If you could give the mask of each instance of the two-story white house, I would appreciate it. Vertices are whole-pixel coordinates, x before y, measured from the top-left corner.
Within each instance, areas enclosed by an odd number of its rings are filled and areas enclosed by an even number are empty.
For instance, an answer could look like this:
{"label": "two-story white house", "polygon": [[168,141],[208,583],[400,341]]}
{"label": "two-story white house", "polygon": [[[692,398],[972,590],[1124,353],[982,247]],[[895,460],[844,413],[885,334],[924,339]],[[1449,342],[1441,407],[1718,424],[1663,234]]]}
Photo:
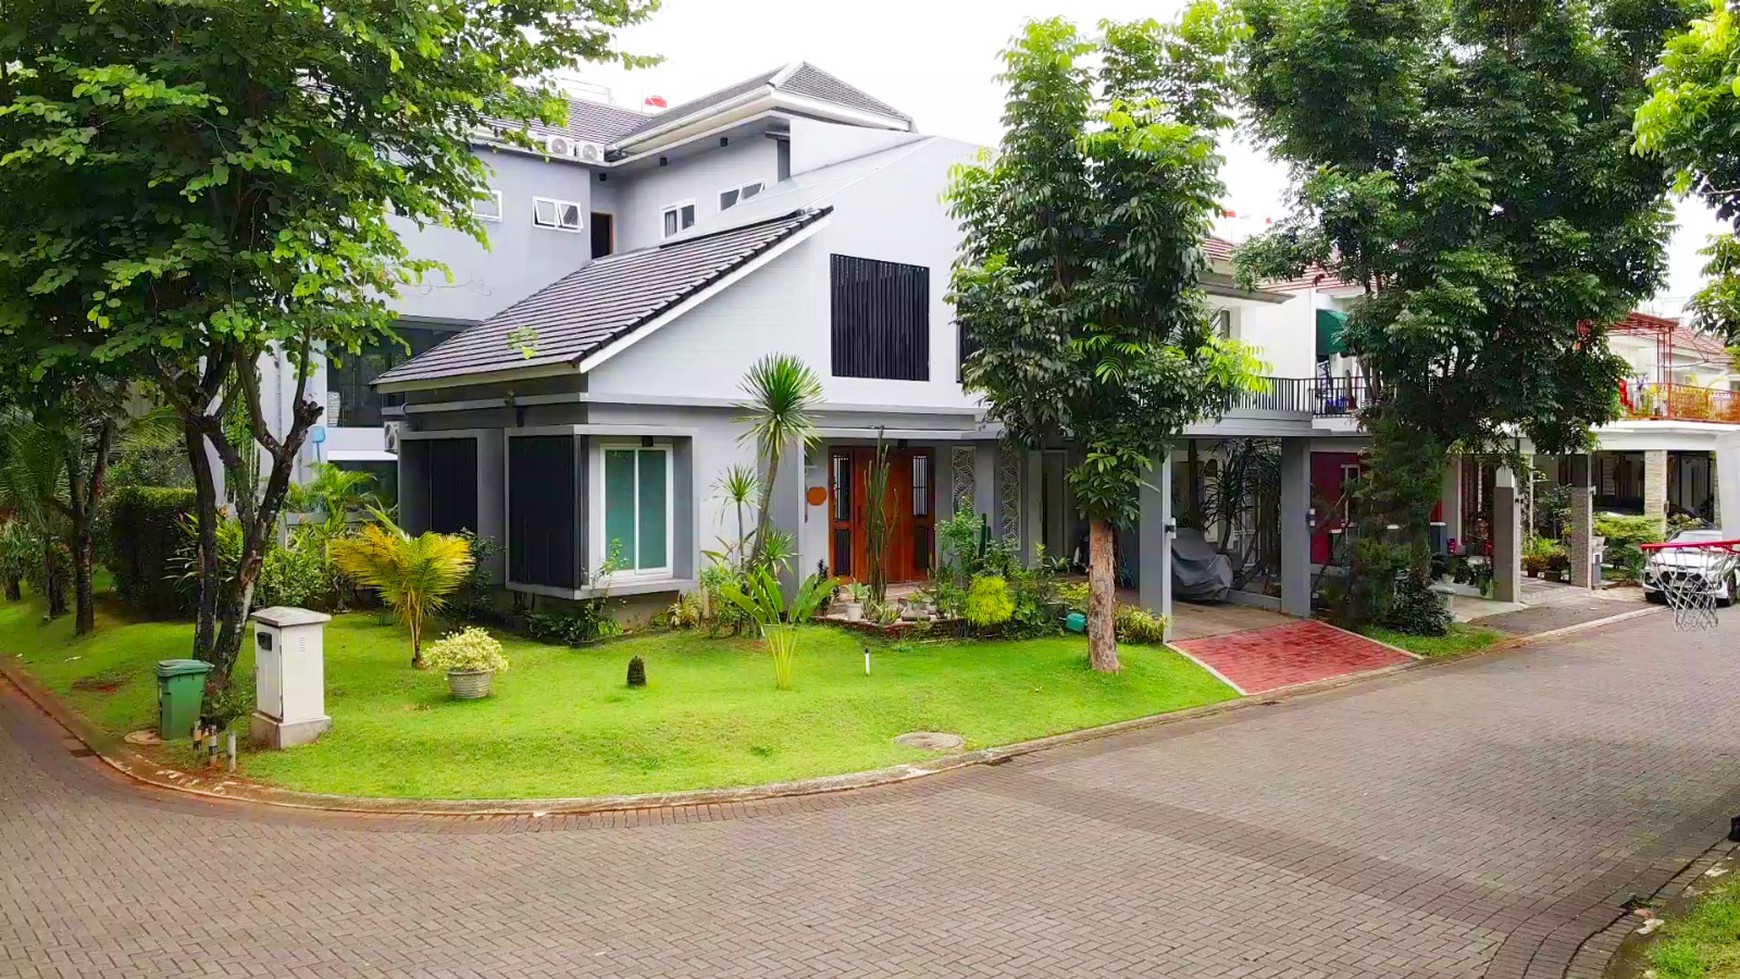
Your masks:
{"label": "two-story white house", "polygon": [[[407,231],[413,251],[445,261],[453,280],[408,286],[397,303],[412,356],[391,349],[329,365],[311,380],[329,408],[324,440],[309,455],[345,465],[392,467],[403,522],[412,528],[471,529],[504,542],[503,576],[510,590],[560,598],[585,597],[614,543],[628,567],[611,578],[613,594],[664,594],[691,587],[718,539],[735,537],[735,514],[714,488],[725,468],[756,459],[734,410],[743,373],[768,352],[796,354],[823,377],[822,443],[783,467],[775,491],[774,520],[796,539],[801,570],[865,573],[864,484],[877,434],[892,442],[892,496],[899,513],[888,556],[893,580],[924,579],[940,558],[934,527],[968,501],[996,533],[1069,556],[1084,535],[1064,481],[1068,452],[1014,452],[958,382],[962,346],[945,292],[960,233],[941,198],[952,166],[975,158],[979,146],[917,132],[907,114],[810,65],[797,62],[653,115],[574,100],[568,126],[535,132],[544,152],[524,152],[480,136],[477,149],[496,174],[479,212],[491,225],[489,251],[450,230]],[[1249,291],[1236,287],[1226,243],[1210,241],[1207,288],[1223,312],[1223,329],[1261,349],[1277,380],[1223,419],[1188,433],[1195,439],[1278,438],[1282,447],[1278,600],[1290,612],[1309,610],[1311,451],[1350,434],[1323,427],[1317,320],[1339,300],[1319,283]],[[1170,459],[1145,497],[1142,522],[1122,538],[1120,563],[1152,607],[1170,606]]]}

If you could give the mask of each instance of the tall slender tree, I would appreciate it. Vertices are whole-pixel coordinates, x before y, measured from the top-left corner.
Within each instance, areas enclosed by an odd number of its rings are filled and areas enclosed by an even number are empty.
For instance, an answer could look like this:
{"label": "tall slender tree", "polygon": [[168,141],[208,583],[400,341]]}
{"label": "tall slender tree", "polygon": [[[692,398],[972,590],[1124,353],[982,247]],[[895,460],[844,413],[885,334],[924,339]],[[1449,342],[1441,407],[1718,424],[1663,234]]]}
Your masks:
{"label": "tall slender tree", "polygon": [[744,398],[736,406],[740,420],[747,426],[738,439],[756,445],[761,467],[756,529],[747,567],[753,569],[760,566],[768,553],[768,544],[774,529],[770,513],[783,457],[794,448],[801,454],[820,439],[815,414],[821,405],[823,389],[819,378],[807,363],[792,355],[768,354],[751,366],[740,383]]}
{"label": "tall slender tree", "polygon": [[[1625,363],[1606,348],[1606,330],[1661,284],[1669,219],[1662,166],[1631,154],[1631,123],[1662,38],[1685,20],[1683,0],[1234,0],[1249,28],[1240,48],[1242,89],[1256,135],[1295,173],[1295,214],[1238,253],[1245,278],[1297,275],[1313,263],[1366,292],[1353,306],[1344,337],[1370,385],[1362,417],[1373,439],[1371,479],[1362,479],[1362,526],[1402,525],[1408,543],[1355,548],[1357,581],[1386,588],[1402,568],[1422,592],[1429,572],[1428,523],[1449,451],[1509,453],[1519,435],[1551,455],[1584,448],[1591,428],[1614,418]],[[1374,592],[1352,611],[1361,616],[1381,611],[1388,597]]]}
{"label": "tall slender tree", "polygon": [[1003,54],[1006,133],[993,155],[957,170],[948,196],[965,233],[952,278],[957,321],[977,347],[964,366],[965,384],[986,397],[988,413],[1021,448],[1075,447],[1085,458],[1067,474],[1076,498],[1090,520],[1090,662],[1097,671],[1119,670],[1115,631],[1114,529],[1136,523],[1141,484],[1188,424],[1223,413],[1260,368],[1246,348],[1217,335],[1199,279],[1208,266],[1203,247],[1222,195],[1216,139],[1231,123],[1224,110],[1226,59],[1235,29],[1214,3],[1198,2],[1173,24],[1104,22],[1091,39],[1061,18],[1030,23]]}
{"label": "tall slender tree", "polygon": [[[473,208],[488,186],[489,168],[470,148],[478,132],[491,130],[531,148],[527,121],[565,122],[567,106],[541,78],[584,61],[641,62],[614,49],[615,32],[648,16],[658,0],[427,0],[411,4],[350,0],[8,0],[0,37],[0,258],[0,345],[30,354],[44,371],[79,355],[126,365],[132,376],[151,379],[179,415],[197,492],[201,584],[193,654],[216,664],[211,683],[222,687],[235,663],[260,566],[299,455],[323,408],[305,394],[311,358],[320,349],[351,352],[394,336],[388,301],[401,283],[442,269],[408,253],[400,229],[442,224],[484,240]],[[261,495],[242,509],[244,546],[238,574],[222,575],[218,558],[219,480],[209,451],[231,471],[263,458]],[[287,426],[276,425],[277,406],[264,404],[256,364],[267,354],[283,354],[297,371]],[[224,421],[240,414],[240,437]]]}

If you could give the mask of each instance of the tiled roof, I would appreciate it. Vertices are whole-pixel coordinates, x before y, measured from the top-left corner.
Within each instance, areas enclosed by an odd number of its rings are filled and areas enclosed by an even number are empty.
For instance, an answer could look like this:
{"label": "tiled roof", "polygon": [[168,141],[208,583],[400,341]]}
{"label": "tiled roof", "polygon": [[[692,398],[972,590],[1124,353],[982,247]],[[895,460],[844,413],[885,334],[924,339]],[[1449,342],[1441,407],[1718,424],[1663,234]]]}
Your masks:
{"label": "tiled roof", "polygon": [[[798,210],[775,218],[671,242],[594,261],[485,320],[376,378],[374,384],[459,378],[498,371],[565,363],[575,365],[592,353],[643,326],[828,214],[832,208]],[[535,331],[534,354],[528,358],[509,336],[521,327]]]}
{"label": "tiled roof", "polygon": [[885,115],[910,123],[911,118],[888,104],[805,61],[759,73],[742,81],[679,104],[646,119],[635,129],[622,135],[629,136],[652,129],[669,121],[700,114],[709,109],[762,87],[831,103],[842,107]]}
{"label": "tiled roof", "polygon": [[[1333,274],[1320,266],[1313,264],[1305,269],[1302,275],[1293,279],[1261,283],[1262,288],[1269,291],[1293,292],[1325,285],[1334,286],[1345,284],[1333,279]],[[1238,246],[1222,238],[1211,236],[1204,241],[1204,251],[1212,262],[1232,264]]]}

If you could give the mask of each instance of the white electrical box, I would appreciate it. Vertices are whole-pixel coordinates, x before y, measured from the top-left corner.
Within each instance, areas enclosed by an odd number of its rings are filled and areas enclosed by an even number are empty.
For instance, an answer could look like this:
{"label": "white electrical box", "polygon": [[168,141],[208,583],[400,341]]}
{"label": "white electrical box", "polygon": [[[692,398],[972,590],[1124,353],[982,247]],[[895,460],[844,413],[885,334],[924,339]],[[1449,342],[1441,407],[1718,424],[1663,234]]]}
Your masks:
{"label": "white electrical box", "polygon": [[325,714],[323,641],[324,627],[331,616],[302,608],[274,607],[257,611],[250,617],[254,622],[256,705],[250,727],[254,740],[272,748],[286,748],[313,742],[331,726],[331,718]]}

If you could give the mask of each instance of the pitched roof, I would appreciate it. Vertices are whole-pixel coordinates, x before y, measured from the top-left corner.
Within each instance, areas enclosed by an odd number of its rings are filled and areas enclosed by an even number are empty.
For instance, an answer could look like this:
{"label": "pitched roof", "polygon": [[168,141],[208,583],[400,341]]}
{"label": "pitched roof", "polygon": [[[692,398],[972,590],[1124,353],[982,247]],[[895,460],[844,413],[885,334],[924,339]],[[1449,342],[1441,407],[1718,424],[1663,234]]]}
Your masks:
{"label": "pitched roof", "polygon": [[796,62],[763,72],[741,81],[676,105],[656,115],[648,117],[639,126],[617,138],[635,135],[671,121],[703,113],[709,109],[763,87],[834,104],[843,107],[888,116],[911,124],[911,117],[879,99],[806,62]]}
{"label": "pitched roof", "polygon": [[[373,385],[463,377],[522,368],[563,364],[576,365],[593,353],[644,326],[827,215],[832,208],[796,210],[779,217],[677,240],[596,260],[431,349],[373,379]],[[533,356],[527,358],[509,337],[521,327],[536,331]]]}

